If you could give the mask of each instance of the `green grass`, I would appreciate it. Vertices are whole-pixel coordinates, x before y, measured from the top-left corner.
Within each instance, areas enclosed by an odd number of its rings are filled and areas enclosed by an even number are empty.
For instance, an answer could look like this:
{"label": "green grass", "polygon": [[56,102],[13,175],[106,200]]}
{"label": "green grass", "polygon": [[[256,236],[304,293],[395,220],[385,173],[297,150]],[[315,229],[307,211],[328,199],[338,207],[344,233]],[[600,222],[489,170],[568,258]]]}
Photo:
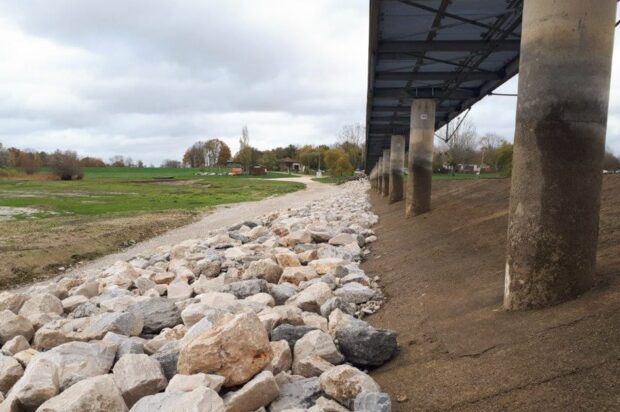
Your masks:
{"label": "green grass", "polygon": [[[273,195],[280,195],[301,189],[305,186],[300,183],[271,181],[276,177],[288,177],[288,175],[272,172],[268,176],[254,177],[211,176],[196,176],[197,169],[131,168],[86,168],[83,181],[21,180],[0,179],[0,206],[21,207],[35,207],[43,212],[35,216],[41,218],[53,215],[100,215],[116,213],[127,214],[173,210],[188,210],[205,208],[223,204],[257,200]],[[174,178],[169,180],[159,180],[168,177]]]}

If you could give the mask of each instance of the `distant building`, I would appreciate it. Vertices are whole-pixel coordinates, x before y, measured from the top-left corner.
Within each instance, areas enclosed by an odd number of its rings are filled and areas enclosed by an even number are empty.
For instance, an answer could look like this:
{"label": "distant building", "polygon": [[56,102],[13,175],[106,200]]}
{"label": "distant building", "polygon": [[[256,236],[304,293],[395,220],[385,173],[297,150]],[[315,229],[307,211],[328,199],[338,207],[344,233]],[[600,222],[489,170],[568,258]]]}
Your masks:
{"label": "distant building", "polygon": [[263,166],[259,165],[255,165],[250,168],[250,175],[257,176],[267,175],[267,169]]}
{"label": "distant building", "polygon": [[294,171],[298,172],[303,170],[302,166],[300,162],[294,159],[287,157],[282,159],[278,161],[280,169],[280,170],[284,170],[289,171],[289,172]]}

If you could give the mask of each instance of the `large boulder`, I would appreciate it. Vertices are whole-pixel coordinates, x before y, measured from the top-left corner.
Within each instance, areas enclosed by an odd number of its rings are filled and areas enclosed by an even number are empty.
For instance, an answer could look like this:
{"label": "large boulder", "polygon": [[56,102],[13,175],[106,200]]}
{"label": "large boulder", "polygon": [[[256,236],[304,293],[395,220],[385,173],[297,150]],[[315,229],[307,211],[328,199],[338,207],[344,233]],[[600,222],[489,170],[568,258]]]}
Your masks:
{"label": "large boulder", "polygon": [[200,387],[190,392],[166,392],[148,396],[142,398],[131,408],[130,412],[167,412],[171,411],[206,412],[225,412],[223,401],[215,391],[206,387]]}
{"label": "large boulder", "polygon": [[330,335],[320,330],[315,330],[308,333],[296,342],[294,349],[293,373],[305,375],[299,369],[300,363],[308,358],[318,358],[335,365],[342,363],[344,359],[343,355],[338,350]]}
{"label": "large boulder", "polygon": [[291,350],[295,347],[295,343],[305,335],[310,332],[317,329],[316,328],[304,325],[300,325],[282,324],[273,329],[271,336],[272,341],[279,341],[283,340],[287,342]]}
{"label": "large boulder", "polygon": [[143,329],[144,321],[141,315],[136,312],[117,312],[112,313],[105,313],[95,316],[89,324],[81,333],[83,340],[96,340],[101,339],[109,332],[113,332],[121,335],[130,336],[139,336]]}
{"label": "large boulder", "polygon": [[269,284],[266,280],[262,279],[249,279],[247,280],[239,281],[228,284],[222,287],[220,291],[224,293],[228,293],[233,295],[239,299],[243,299],[256,294],[261,293],[269,293]]}
{"label": "large boulder", "polygon": [[198,373],[198,374],[189,375],[177,374],[170,380],[166,388],[166,392],[190,392],[202,386],[209,388],[217,392],[219,392],[225,382],[225,378],[223,376],[211,374]]}
{"label": "large boulder", "polygon": [[354,412],[391,412],[392,408],[390,396],[386,393],[370,392],[362,392],[358,394],[354,401]]}
{"label": "large boulder", "polygon": [[16,314],[18,313],[24,303],[28,299],[25,294],[8,292],[9,291],[4,291],[0,293],[0,311],[9,310]]}
{"label": "large boulder", "polygon": [[256,314],[252,313],[242,313],[227,320],[223,320],[214,327],[201,334],[182,348],[179,357],[177,369],[180,374],[191,374],[200,372],[207,373],[215,373],[226,377],[225,386],[234,386],[242,384],[249,380],[271,362],[272,352],[267,333]]}
{"label": "large boulder", "polygon": [[320,313],[320,307],[333,296],[331,288],[325,282],[318,282],[311,285],[299,293],[288,299],[286,303],[298,307],[304,311]]}
{"label": "large boulder", "polygon": [[58,394],[60,389],[58,367],[48,359],[35,357],[28,365],[23,376],[13,387],[9,392],[2,407],[7,407],[6,410],[13,411],[22,411],[20,410],[32,411],[36,410],[41,404]]}
{"label": "large boulder", "polygon": [[59,315],[63,314],[64,311],[61,300],[49,293],[43,293],[38,295],[35,295],[26,301],[20,309],[19,314],[25,317],[30,317],[28,316],[44,313],[54,313]]}
{"label": "large boulder", "polygon": [[364,303],[374,298],[376,294],[374,290],[359,283],[355,282],[350,282],[335,291],[334,294],[349,303],[359,304]]}
{"label": "large boulder", "polygon": [[114,365],[113,372],[113,376],[114,382],[121,392],[126,404],[130,407],[134,405],[140,398],[157,393],[165,389],[168,382],[163,373],[160,364],[154,359],[150,358],[144,354],[126,354]]}
{"label": "large boulder", "polygon": [[254,411],[266,406],[279,396],[279,388],[272,373],[268,371],[263,371],[257,375],[240,389],[234,392],[230,392],[224,396],[224,400],[226,412],[241,412]]}
{"label": "large boulder", "polygon": [[26,340],[30,340],[33,337],[34,331],[32,324],[27,318],[21,315],[16,315],[12,310],[3,310],[0,314],[0,342],[3,344],[17,336],[23,336]]}
{"label": "large boulder", "polygon": [[2,347],[2,353],[6,355],[12,356],[22,351],[30,348],[30,345],[27,339],[23,335],[18,335],[6,342]]}
{"label": "large boulder", "polygon": [[279,282],[282,283],[288,283],[298,285],[302,282],[311,280],[318,277],[318,275],[315,269],[309,266],[292,266],[290,267],[286,267],[283,272]]}
{"label": "large boulder", "polygon": [[37,412],[123,412],[128,410],[120,391],[115,384],[110,374],[93,377],[80,381],[60,394],[44,402],[37,410]]}
{"label": "large boulder", "polygon": [[158,334],[164,327],[172,328],[177,325],[182,323],[180,312],[177,306],[170,300],[163,298],[155,298],[132,305],[128,310],[137,316],[142,317],[144,324],[142,332],[148,334]]}
{"label": "large boulder", "polygon": [[343,354],[348,362],[354,365],[362,367],[377,367],[382,365],[392,358],[397,350],[397,334],[393,331],[363,326],[359,324],[352,324],[337,331],[335,336],[340,350]]}
{"label": "large boulder", "polygon": [[88,343],[84,342],[69,342],[56,347],[47,352],[42,353],[38,356],[44,358],[52,363],[57,367],[60,389],[63,390],[84,379],[95,376],[106,374],[110,371],[114,361],[117,346],[108,342],[98,341]]}
{"label": "large boulder", "polygon": [[292,352],[290,348],[289,343],[285,340],[281,340],[279,341],[275,341],[269,342],[272,348],[273,356],[271,363],[267,366],[266,370],[270,370],[274,375],[276,375],[281,372],[285,372],[290,370],[292,365]]}
{"label": "large boulder", "polygon": [[308,263],[308,266],[313,267],[319,275],[323,275],[335,272],[337,268],[341,266],[344,266],[348,263],[344,260],[339,258],[329,257],[328,258],[324,258],[313,260]]}
{"label": "large boulder", "polygon": [[330,397],[336,400],[341,404],[350,408],[358,394],[365,392],[381,392],[379,385],[368,375],[356,368],[348,365],[341,365],[330,369],[320,376],[320,385],[322,390]]}

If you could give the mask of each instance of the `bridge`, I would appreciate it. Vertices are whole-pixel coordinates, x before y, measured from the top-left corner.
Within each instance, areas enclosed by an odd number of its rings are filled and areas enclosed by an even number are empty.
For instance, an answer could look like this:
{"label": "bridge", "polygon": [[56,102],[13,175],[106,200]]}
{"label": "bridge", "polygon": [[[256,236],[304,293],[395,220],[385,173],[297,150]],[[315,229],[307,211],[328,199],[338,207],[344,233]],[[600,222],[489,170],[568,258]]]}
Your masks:
{"label": "bridge", "polygon": [[432,165],[435,132],[515,75],[520,72],[517,105],[505,279],[504,306],[510,310],[538,308],[560,303],[580,295],[594,283],[603,159],[607,122],[611,68],[617,0],[370,0],[368,82],[366,132],[366,169],[373,187],[393,202],[404,200],[404,214],[408,219],[431,211]]}

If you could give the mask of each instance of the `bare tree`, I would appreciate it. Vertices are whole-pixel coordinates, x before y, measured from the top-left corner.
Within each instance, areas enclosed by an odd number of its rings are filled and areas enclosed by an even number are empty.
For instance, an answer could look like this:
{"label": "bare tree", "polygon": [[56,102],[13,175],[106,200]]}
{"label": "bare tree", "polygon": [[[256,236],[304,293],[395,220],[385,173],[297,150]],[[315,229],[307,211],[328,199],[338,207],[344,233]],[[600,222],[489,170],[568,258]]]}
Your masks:
{"label": "bare tree", "polygon": [[487,164],[492,166],[496,171],[499,170],[500,148],[507,141],[497,134],[493,133],[487,133],[481,138],[479,143],[481,152],[481,163]]}
{"label": "bare tree", "polygon": [[456,166],[460,164],[467,164],[475,162],[477,142],[478,138],[475,126],[470,120],[464,120],[448,142],[447,143],[448,146],[447,153],[449,160],[452,166]]}
{"label": "bare tree", "polygon": [[249,173],[249,171],[252,161],[253,154],[252,151],[252,147],[250,146],[250,142],[249,131],[247,125],[242,128],[242,135],[239,142],[240,144],[240,148],[238,153],[236,157],[241,164],[244,168],[245,173]]}
{"label": "bare tree", "polygon": [[364,155],[365,127],[359,123],[344,125],[337,136],[337,147],[341,148],[347,155],[351,164],[356,168],[362,167],[364,162]]}

